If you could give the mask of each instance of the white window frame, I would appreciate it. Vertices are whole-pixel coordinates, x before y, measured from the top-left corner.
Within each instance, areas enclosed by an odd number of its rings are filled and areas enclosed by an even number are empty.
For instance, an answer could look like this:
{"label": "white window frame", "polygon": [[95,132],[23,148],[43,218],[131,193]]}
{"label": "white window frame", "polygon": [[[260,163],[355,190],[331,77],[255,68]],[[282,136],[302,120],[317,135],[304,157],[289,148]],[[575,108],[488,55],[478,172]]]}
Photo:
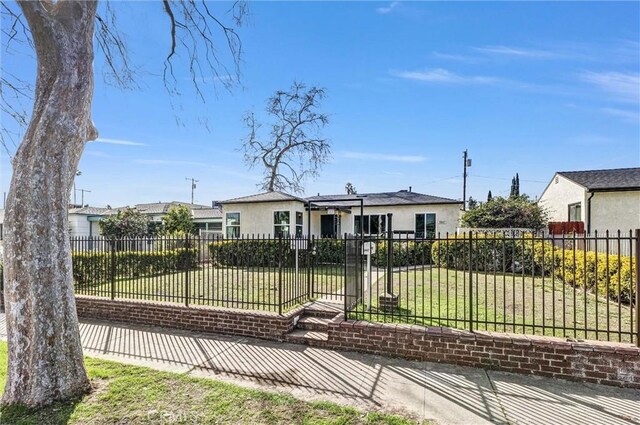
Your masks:
{"label": "white window frame", "polygon": [[[225,219],[224,223],[225,231],[225,237],[230,238],[239,238],[241,235],[241,228],[242,216],[240,211],[231,211],[225,213]],[[238,214],[238,224],[236,225],[229,225],[228,222],[228,215],[230,215],[231,214]],[[235,235],[229,236],[229,229],[234,229],[237,228],[238,230],[237,235]]]}
{"label": "white window frame", "polygon": [[[279,232],[275,229],[280,228],[287,227],[288,230],[286,232],[280,231],[283,237],[290,237],[292,224],[291,223],[291,210],[273,210],[272,214],[273,226],[274,231],[273,234],[274,237],[279,237]],[[287,213],[288,217],[288,223],[284,224],[280,224],[276,223],[276,213]]]}

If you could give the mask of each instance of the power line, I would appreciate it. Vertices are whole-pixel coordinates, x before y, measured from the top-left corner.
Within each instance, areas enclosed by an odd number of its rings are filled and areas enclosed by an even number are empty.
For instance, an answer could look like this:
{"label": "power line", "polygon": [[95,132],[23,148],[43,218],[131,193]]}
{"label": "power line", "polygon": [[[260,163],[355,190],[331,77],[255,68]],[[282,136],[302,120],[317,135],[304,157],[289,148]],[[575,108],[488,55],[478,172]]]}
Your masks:
{"label": "power line", "polygon": [[[474,173],[473,177],[489,179],[500,180],[512,180],[508,178],[498,177],[487,176],[475,175]],[[525,179],[521,179],[521,181],[529,182],[542,183],[547,183],[547,181],[531,180]]]}

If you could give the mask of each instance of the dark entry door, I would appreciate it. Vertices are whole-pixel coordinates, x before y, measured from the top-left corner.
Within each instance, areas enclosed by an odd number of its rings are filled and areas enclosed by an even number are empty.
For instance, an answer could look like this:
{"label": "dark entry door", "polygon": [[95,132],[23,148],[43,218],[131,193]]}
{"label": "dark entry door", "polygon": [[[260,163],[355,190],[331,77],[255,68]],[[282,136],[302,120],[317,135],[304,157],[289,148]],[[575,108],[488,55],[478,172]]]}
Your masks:
{"label": "dark entry door", "polygon": [[321,237],[326,238],[335,238],[337,235],[337,216],[333,214],[321,215]]}

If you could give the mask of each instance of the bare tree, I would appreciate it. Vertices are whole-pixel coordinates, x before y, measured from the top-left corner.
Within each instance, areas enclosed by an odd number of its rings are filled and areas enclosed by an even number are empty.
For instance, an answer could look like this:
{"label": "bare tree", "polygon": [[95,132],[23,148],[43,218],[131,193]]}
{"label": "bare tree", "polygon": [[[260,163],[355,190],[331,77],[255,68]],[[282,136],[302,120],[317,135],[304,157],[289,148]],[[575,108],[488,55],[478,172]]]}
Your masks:
{"label": "bare tree", "polygon": [[266,111],[273,120],[269,134],[266,139],[259,138],[258,133],[261,127],[252,111],[244,115],[245,124],[249,130],[249,135],[242,145],[245,161],[250,168],[257,167],[264,168],[264,178],[258,186],[263,190],[270,191],[280,190],[285,191],[302,192],[304,183],[307,178],[316,177],[320,168],[329,159],[331,151],[330,143],[321,136],[321,131],[328,123],[327,115],[316,111],[325,96],[325,89],[314,87],[308,88],[302,83],[295,82],[288,91],[278,91],[268,100]]}
{"label": "bare tree", "polygon": [[[5,96],[6,92],[19,93],[21,86],[2,79],[3,111],[14,111],[29,125],[13,159],[13,174],[6,204],[4,266],[5,300],[9,351],[7,379],[2,404],[36,407],[82,395],[91,389],[84,366],[72,283],[72,269],[67,214],[69,194],[78,163],[86,143],[97,138],[98,133],[90,115],[94,88],[94,37],[106,59],[107,69],[118,86],[131,85],[133,78],[124,41],[109,7],[103,16],[98,11],[98,2],[89,0],[52,1],[48,0],[18,0],[19,12],[2,3],[3,13],[15,19],[8,32],[23,33],[34,48],[38,61],[31,116],[26,118]],[[173,56],[180,47],[188,53],[186,63],[198,92],[202,74],[215,75],[222,68],[214,50],[214,27],[221,31],[237,65],[240,51],[238,38],[232,27],[224,25],[210,10],[206,2],[164,0],[162,6],[169,20],[171,48],[165,60],[165,83],[168,91],[175,91]]]}

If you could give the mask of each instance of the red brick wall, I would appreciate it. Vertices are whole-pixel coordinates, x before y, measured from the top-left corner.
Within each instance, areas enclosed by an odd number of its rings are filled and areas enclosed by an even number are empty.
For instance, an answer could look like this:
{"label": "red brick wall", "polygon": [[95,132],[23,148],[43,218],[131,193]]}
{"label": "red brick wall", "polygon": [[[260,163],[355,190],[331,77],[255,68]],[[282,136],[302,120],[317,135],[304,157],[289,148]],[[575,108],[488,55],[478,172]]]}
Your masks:
{"label": "red brick wall", "polygon": [[[557,338],[483,332],[470,332],[448,328],[373,323],[357,321],[346,321],[339,315],[328,325],[328,341],[317,344],[329,348],[393,356],[414,360],[449,363],[491,369],[627,387],[640,388],[640,348],[625,344],[591,342],[571,342]],[[187,307],[172,303],[120,300],[81,296],[76,296],[76,303],[79,317],[117,321],[206,332],[240,335],[281,341],[294,327],[294,320],[303,312],[300,308],[281,316],[274,313],[192,306]]]}
{"label": "red brick wall", "polygon": [[76,296],[76,304],[79,317],[115,321],[206,332],[249,336],[259,338],[281,340],[284,335],[294,328],[294,318],[299,314],[300,308],[281,316],[275,313],[195,306],[186,307],[175,303],[168,303],[128,300],[111,300],[104,298],[85,296]]}
{"label": "red brick wall", "polygon": [[415,360],[447,363],[572,380],[635,388],[640,388],[640,348],[625,344],[591,342],[571,342],[558,338],[483,332],[469,332],[447,328],[384,324],[355,321],[345,321],[337,317],[329,326],[329,340],[328,347],[340,349],[395,356]]}

